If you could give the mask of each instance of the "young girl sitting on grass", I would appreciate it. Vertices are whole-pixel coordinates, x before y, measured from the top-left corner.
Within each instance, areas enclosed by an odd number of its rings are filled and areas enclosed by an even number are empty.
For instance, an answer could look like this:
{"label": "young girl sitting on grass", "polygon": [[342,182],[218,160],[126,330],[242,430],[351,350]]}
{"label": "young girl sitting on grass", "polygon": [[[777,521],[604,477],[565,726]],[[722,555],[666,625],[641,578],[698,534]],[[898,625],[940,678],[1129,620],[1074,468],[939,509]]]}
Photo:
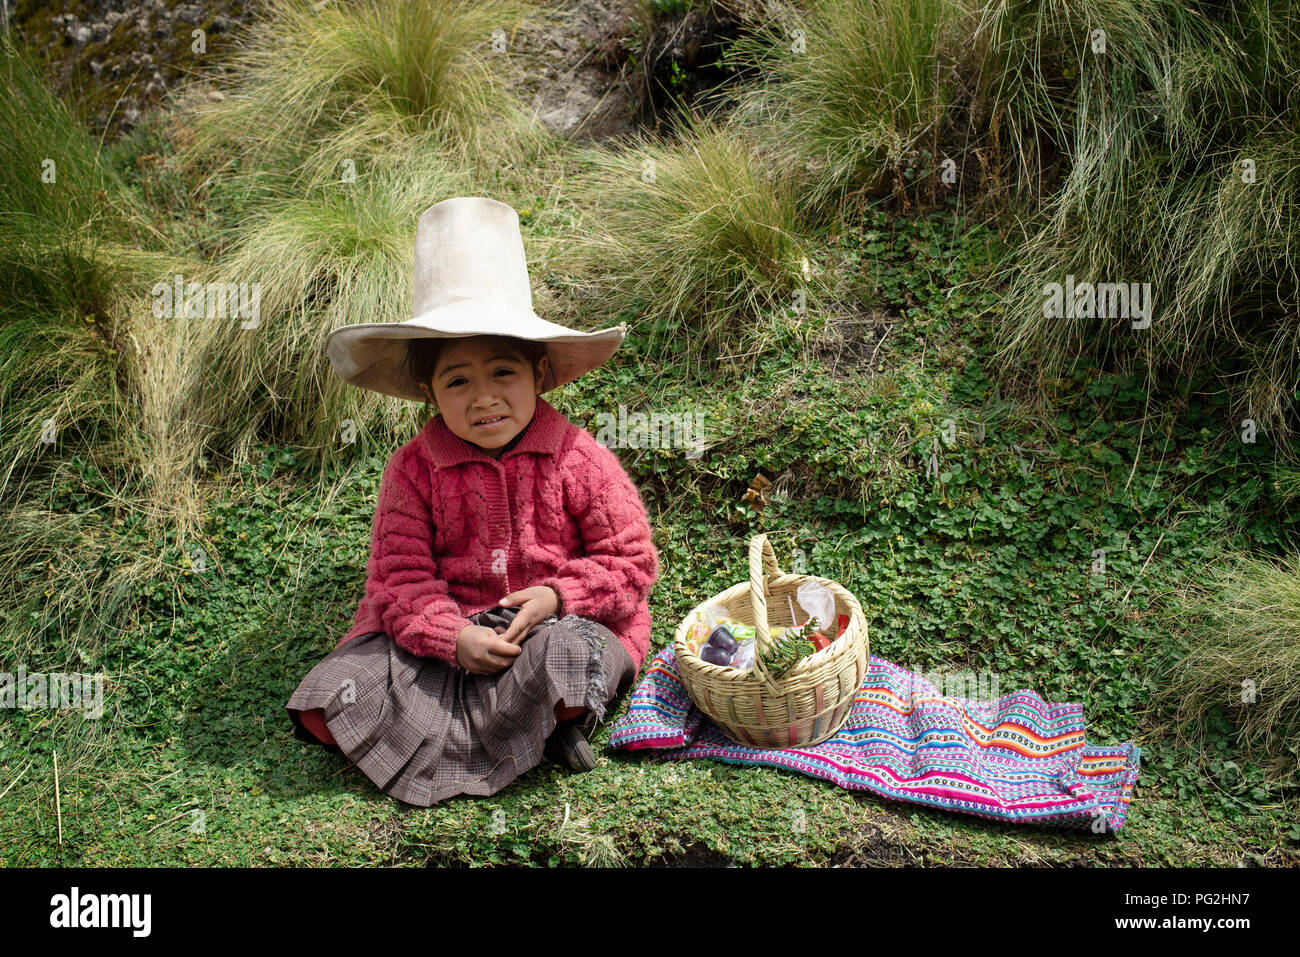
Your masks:
{"label": "young girl sitting on grass", "polygon": [[330,335],[329,353],[335,369],[349,382],[389,394],[431,401],[438,414],[392,456],[383,472],[373,524],[365,593],[350,629],[333,652],[310,671],[286,704],[299,738],[339,749],[385,793],[423,807],[458,794],[491,795],[548,757],[578,771],[595,766],[586,736],[641,667],[649,648],[648,596],[658,573],[658,556],[640,494],[613,453],[540,396],[606,361],[624,336],[623,327],[583,334],[535,316],[515,210],[491,199],[458,197],[433,206],[420,217],[416,243],[415,318],[404,323],[351,325]]}

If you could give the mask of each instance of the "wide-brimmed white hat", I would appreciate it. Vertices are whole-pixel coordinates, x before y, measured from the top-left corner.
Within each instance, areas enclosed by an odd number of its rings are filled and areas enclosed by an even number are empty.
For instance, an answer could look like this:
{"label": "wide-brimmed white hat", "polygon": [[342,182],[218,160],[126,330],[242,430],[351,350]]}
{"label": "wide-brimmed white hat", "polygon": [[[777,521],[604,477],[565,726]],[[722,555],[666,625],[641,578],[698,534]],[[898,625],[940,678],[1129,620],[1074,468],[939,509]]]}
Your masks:
{"label": "wide-brimmed white hat", "polygon": [[545,393],[577,378],[608,360],[626,335],[627,323],[595,332],[582,332],[545,320],[533,312],[531,289],[518,215],[509,205],[485,197],[456,197],[432,205],[418,219],[414,257],[414,318],[400,323],[360,323],[339,328],[328,335],[325,349],[335,371],[346,382],[388,395],[424,402],[426,396],[406,366],[407,340],[415,338],[454,338],[478,335],[502,335],[546,343],[549,369],[540,389]]}

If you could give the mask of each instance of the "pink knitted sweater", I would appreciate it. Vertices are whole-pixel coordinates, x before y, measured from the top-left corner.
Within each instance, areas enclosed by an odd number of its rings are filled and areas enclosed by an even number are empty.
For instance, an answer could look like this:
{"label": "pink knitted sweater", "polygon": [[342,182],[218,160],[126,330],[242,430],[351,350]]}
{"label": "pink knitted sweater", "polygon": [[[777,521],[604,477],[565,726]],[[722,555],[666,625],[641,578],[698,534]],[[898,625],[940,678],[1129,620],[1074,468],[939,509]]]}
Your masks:
{"label": "pink knitted sweater", "polygon": [[534,416],[517,443],[496,460],[449,430],[441,415],[434,416],[416,437],[393,453],[382,476],[372,530],[365,594],[342,644],[364,633],[382,631],[411,653],[455,663],[456,639],[471,615],[491,607],[512,591],[543,584],[560,595],[559,616],[572,613],[600,622],[617,635],[639,669],[648,652],[650,636],[649,593],[658,575],[659,561],[640,494],[613,452],[539,396]]}

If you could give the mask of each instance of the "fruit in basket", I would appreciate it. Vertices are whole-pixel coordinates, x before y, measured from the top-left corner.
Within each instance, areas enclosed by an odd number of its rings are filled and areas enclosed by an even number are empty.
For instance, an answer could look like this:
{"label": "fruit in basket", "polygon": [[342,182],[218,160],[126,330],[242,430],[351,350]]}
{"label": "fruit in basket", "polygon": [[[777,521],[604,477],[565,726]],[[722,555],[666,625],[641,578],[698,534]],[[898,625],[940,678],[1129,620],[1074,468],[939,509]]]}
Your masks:
{"label": "fruit in basket", "polygon": [[724,651],[712,644],[706,644],[700,649],[699,656],[702,660],[712,664],[725,667],[730,665],[732,654]]}
{"label": "fruit in basket", "polygon": [[709,635],[708,644],[724,652],[729,656],[734,655],[739,646],[738,642],[725,625],[717,625]]}

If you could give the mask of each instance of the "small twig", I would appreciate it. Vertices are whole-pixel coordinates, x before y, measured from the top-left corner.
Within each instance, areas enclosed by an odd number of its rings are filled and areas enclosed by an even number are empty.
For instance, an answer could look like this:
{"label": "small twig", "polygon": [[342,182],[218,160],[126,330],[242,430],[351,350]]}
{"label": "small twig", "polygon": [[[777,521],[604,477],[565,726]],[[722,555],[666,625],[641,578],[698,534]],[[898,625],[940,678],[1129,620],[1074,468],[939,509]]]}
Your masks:
{"label": "small twig", "polygon": [[1145,426],[1148,418],[1147,413],[1149,407],[1150,391],[1148,391],[1144,408],[1144,412],[1137,450],[1134,462],[1124,488],[1126,492],[1135,473],[1136,467],[1140,458],[1142,447],[1142,443],[1145,433]]}
{"label": "small twig", "polygon": [[158,828],[175,821],[185,816],[190,813],[192,809],[188,808],[179,814],[170,819],[157,824],[146,832],[147,834],[151,833]]}
{"label": "small twig", "polygon": [[901,153],[912,148],[919,140],[933,129],[935,125],[933,121],[919,133],[910,141],[902,147]]}
{"label": "small twig", "polygon": [[57,763],[57,752],[53,752],[53,761],[56,792],[56,812],[58,823],[58,843],[62,845],[61,807],[60,796],[60,790]]}
{"label": "small twig", "polygon": [[151,791],[156,790],[158,784],[180,772],[183,768],[179,768],[174,771],[169,773],[169,774],[150,782],[149,787]]}
{"label": "small twig", "polygon": [[1162,531],[1160,536],[1144,564],[1123,598],[1121,604],[1126,603],[1131,592],[1136,583],[1142,576],[1146,568],[1166,533]]}
{"label": "small twig", "polygon": [[3,792],[0,792],[0,799],[7,795],[11,789],[15,786],[22,776],[31,765],[32,761],[29,761]]}

